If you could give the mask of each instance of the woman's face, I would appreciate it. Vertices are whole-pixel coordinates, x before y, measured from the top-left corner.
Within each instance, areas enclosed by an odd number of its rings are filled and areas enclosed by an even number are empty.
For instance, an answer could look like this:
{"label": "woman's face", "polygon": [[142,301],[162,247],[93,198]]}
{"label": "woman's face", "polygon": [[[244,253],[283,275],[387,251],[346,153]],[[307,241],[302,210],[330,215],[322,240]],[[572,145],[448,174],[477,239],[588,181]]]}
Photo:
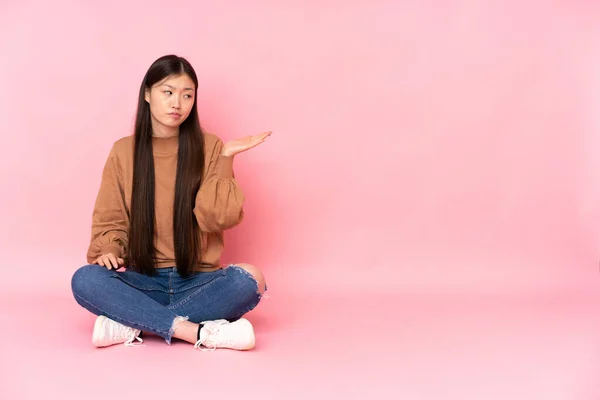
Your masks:
{"label": "woman's face", "polygon": [[145,96],[145,100],[149,103],[153,127],[158,131],[177,129],[185,120],[189,115],[194,104],[195,86],[189,76],[185,74],[170,76],[154,85],[150,89],[146,89]]}

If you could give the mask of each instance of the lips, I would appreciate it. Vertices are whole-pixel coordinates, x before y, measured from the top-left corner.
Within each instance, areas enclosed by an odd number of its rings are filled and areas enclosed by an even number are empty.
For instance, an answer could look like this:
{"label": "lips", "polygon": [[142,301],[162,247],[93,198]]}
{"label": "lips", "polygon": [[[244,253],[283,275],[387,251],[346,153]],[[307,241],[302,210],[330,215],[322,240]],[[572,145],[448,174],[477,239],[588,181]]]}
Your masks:
{"label": "lips", "polygon": [[175,113],[170,113],[167,115],[171,115],[170,116],[178,118],[181,117],[181,114]]}

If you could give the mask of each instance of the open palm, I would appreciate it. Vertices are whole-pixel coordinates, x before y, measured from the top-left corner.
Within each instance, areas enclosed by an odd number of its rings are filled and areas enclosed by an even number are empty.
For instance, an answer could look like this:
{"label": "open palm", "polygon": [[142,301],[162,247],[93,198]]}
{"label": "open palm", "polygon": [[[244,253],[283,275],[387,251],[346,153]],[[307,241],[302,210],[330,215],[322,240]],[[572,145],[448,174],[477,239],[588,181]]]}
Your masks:
{"label": "open palm", "polygon": [[226,143],[221,153],[226,156],[233,156],[240,153],[248,150],[257,146],[265,141],[267,137],[273,133],[270,131],[255,135],[253,135],[244,137],[237,139],[232,140]]}

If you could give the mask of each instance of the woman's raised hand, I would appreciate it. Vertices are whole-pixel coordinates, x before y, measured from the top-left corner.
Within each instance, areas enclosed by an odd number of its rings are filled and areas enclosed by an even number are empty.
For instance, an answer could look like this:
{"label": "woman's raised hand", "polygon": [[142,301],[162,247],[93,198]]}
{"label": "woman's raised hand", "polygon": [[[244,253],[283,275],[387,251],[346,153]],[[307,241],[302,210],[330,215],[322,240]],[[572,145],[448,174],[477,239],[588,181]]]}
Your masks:
{"label": "woman's raised hand", "polygon": [[255,147],[264,142],[273,132],[269,131],[256,135],[243,137],[241,138],[232,140],[226,143],[223,148],[221,153],[222,155],[230,157]]}

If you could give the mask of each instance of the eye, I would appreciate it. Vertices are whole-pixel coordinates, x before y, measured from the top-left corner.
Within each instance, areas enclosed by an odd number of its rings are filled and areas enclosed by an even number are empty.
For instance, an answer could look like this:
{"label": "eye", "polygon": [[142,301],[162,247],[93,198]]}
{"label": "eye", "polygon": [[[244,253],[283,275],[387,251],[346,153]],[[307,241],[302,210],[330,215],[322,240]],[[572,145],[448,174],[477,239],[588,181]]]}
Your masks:
{"label": "eye", "polygon": [[187,93],[184,97],[188,98],[192,98],[192,96],[188,94]]}
{"label": "eye", "polygon": [[169,95],[173,93],[172,92],[167,90],[168,91],[164,91],[164,93],[169,94]]}

